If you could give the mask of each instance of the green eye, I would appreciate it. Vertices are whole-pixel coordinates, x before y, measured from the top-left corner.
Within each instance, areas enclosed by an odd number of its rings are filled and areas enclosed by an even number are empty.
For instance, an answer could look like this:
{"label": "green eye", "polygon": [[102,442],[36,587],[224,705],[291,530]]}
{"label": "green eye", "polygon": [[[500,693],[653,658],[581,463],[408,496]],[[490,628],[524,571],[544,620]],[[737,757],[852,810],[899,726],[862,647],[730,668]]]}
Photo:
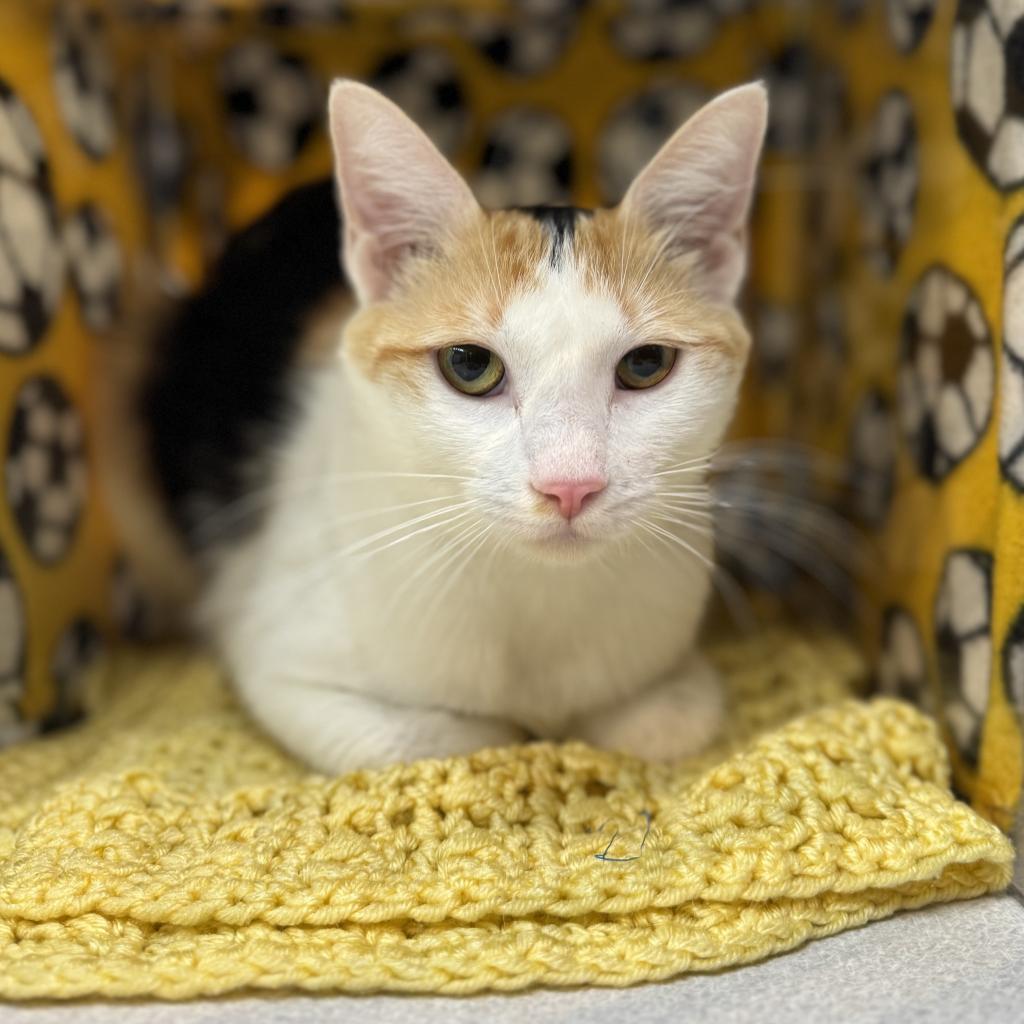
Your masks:
{"label": "green eye", "polygon": [[652,344],[636,348],[627,353],[619,362],[616,369],[616,378],[618,386],[623,389],[634,390],[650,388],[664,379],[672,368],[676,359],[677,350],[671,347]]}
{"label": "green eye", "polygon": [[503,380],[505,371],[503,364],[496,354],[480,346],[469,344],[462,344],[446,347],[438,352],[439,367],[444,377],[456,390],[471,396],[483,396],[493,391]]}

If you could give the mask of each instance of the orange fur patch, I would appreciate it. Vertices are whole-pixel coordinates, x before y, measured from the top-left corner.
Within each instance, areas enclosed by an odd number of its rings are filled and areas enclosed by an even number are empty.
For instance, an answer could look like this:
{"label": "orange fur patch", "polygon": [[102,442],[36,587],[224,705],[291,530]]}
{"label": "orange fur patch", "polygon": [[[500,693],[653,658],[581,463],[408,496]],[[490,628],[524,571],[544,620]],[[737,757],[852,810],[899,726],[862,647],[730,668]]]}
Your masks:
{"label": "orange fur patch", "polygon": [[[386,378],[415,392],[421,390],[424,352],[461,342],[475,342],[493,331],[511,300],[540,284],[552,242],[546,228],[530,215],[513,211],[482,213],[444,242],[437,254],[410,261],[391,298],[357,312],[346,329],[345,345],[356,366],[371,379]],[[666,258],[662,239],[618,210],[598,210],[593,217],[579,217],[572,242],[565,249],[565,271],[579,273],[587,289],[614,297],[635,327],[638,338],[674,340],[732,359],[743,360],[750,340],[737,312],[705,302],[695,287],[693,265],[684,257]]]}
{"label": "orange fur patch", "polygon": [[734,359],[744,359],[749,347],[749,335],[736,311],[708,303],[700,293],[692,260],[684,255],[668,256],[664,239],[618,209],[597,211],[593,217],[578,224],[573,247],[574,257],[587,289],[613,295],[639,337],[669,341],[685,339],[688,348],[714,349]]}

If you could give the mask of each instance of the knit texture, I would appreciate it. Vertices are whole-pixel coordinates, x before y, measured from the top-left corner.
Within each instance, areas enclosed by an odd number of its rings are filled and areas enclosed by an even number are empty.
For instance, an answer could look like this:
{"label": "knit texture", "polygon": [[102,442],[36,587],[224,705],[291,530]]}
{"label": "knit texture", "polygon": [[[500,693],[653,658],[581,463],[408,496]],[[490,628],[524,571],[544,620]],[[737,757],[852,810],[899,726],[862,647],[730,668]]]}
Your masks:
{"label": "knit texture", "polygon": [[1008,883],[1013,851],[1004,836],[949,793],[946,752],[932,723],[906,703],[849,699],[860,662],[841,641],[774,632],[722,646],[711,652],[729,681],[731,731],[711,753],[680,765],[654,765],[576,745],[537,744],[329,779],[309,774],[260,735],[239,709],[212,662],[185,651],[112,655],[92,680],[103,700],[97,716],[76,731],[4,752],[0,760],[0,995],[10,998],[149,995],[179,999],[249,987],[466,993],[531,985],[626,984],[755,960],[901,909],[989,892]]}

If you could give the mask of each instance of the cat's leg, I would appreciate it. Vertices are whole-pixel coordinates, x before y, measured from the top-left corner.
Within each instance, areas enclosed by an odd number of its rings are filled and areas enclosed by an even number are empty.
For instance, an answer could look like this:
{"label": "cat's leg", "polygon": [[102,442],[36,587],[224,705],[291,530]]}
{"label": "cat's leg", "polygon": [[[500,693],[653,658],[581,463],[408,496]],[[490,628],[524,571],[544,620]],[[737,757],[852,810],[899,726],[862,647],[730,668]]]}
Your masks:
{"label": "cat's leg", "polygon": [[724,716],[724,692],[717,672],[701,655],[692,654],[680,673],[637,694],[628,700],[576,719],[567,730],[566,738],[580,739],[599,748],[624,752],[650,760],[671,760],[698,753],[712,742],[720,731]]}
{"label": "cat's leg", "polygon": [[515,744],[526,740],[526,733],[516,725],[497,719],[462,715],[440,709],[388,704],[352,691],[278,681],[274,685],[244,686],[244,699],[251,712],[286,749],[319,772],[334,775],[362,768],[377,768],[394,762],[469,754],[483,748]]}

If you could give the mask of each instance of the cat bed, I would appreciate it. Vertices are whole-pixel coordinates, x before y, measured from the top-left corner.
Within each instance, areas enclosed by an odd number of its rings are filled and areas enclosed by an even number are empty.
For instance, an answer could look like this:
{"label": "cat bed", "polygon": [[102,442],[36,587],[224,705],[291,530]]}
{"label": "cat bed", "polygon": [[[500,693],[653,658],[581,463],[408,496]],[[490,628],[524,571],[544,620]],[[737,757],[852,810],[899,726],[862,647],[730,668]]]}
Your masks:
{"label": "cat bed", "polygon": [[2,753],[0,767],[0,996],[23,999],[90,996],[187,998],[245,988],[462,993],[545,985],[624,985],[752,961],[904,909],[991,892],[1008,884],[1013,853],[1005,836],[950,794],[946,751],[932,722],[908,704],[884,698],[865,703],[851,697],[862,666],[842,640],[774,631],[716,646],[710,653],[729,679],[730,734],[700,759],[666,767],[573,745],[536,744],[328,779],[309,774],[257,732],[241,712],[213,662],[193,652],[115,653],[92,678],[100,710],[79,729]]}

